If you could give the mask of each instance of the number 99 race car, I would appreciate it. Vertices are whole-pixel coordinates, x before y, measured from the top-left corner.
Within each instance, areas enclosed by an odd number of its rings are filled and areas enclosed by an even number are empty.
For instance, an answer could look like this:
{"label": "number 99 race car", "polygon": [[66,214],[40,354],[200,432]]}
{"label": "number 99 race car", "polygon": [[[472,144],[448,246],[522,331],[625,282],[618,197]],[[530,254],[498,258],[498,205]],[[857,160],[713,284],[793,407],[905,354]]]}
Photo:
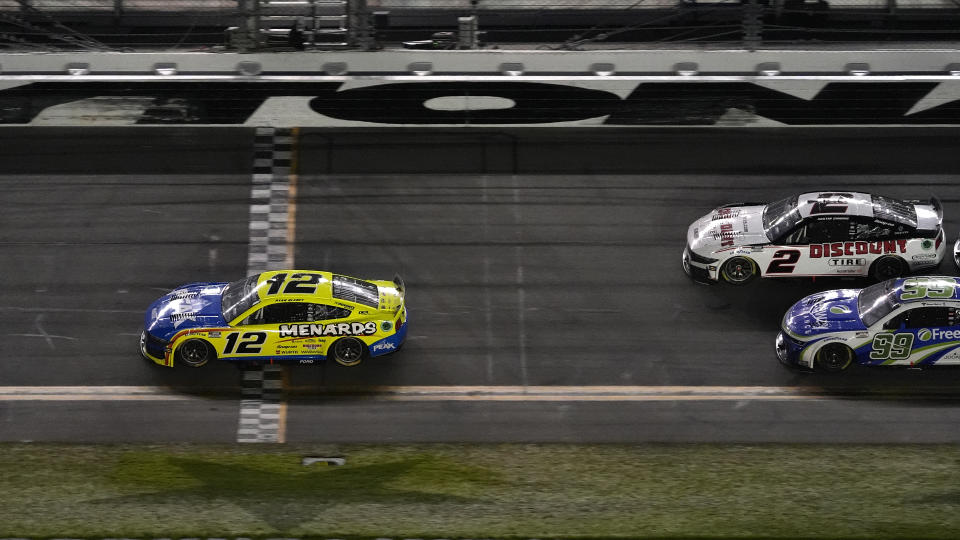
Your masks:
{"label": "number 99 race car", "polygon": [[198,368],[215,359],[235,361],[268,362],[281,361],[310,364],[331,357],[340,364],[352,367],[364,359],[397,351],[404,342],[407,332],[404,282],[397,276],[391,281],[368,281],[328,272],[305,270],[267,271],[232,283],[217,282],[188,284],[174,290],[152,303],[147,310],[140,345],[142,356],[158,364],[171,367],[177,364]]}
{"label": "number 99 race car", "polygon": [[843,371],[854,363],[862,365],[898,365],[919,366],[960,364],[960,278],[939,277],[914,277],[888,280],[861,290],[853,289],[832,290],[808,296],[792,306],[784,316],[776,342],[776,354],[784,365],[829,372]]}
{"label": "number 99 race car", "polygon": [[757,276],[770,277],[869,276],[880,281],[938,265],[945,255],[942,207],[936,197],[925,203],[852,192],[817,192],[788,197],[770,204],[744,203],[724,205],[698,220],[687,229],[687,244],[682,257],[683,269],[696,281],[710,283],[722,280],[737,285],[746,283]]}

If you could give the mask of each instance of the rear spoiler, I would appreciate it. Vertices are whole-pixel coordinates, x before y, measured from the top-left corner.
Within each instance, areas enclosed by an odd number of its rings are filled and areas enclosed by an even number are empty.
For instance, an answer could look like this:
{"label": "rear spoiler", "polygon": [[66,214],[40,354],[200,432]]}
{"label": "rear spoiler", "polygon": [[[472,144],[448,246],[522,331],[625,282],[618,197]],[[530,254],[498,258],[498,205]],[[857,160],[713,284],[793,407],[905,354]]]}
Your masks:
{"label": "rear spoiler", "polygon": [[936,196],[932,196],[929,201],[930,205],[932,206],[936,213],[938,218],[938,223],[942,225],[943,217],[943,209],[941,201]]}
{"label": "rear spoiler", "polygon": [[399,274],[395,274],[392,280],[395,285],[397,290],[402,298],[405,296],[405,284]]}

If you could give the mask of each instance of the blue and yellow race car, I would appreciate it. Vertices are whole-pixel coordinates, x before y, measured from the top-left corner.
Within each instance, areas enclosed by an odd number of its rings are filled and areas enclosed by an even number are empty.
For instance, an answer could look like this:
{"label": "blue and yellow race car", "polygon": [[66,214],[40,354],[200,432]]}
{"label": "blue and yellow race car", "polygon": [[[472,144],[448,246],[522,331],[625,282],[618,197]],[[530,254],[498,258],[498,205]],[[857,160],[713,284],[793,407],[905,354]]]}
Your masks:
{"label": "blue and yellow race car", "polygon": [[832,290],[808,296],[793,305],[785,315],[776,342],[776,352],[780,361],[789,366],[829,372],[843,371],[855,363],[862,365],[896,365],[919,366],[960,364],[960,278],[934,276],[893,279],[862,289]]}
{"label": "blue and yellow race car", "polygon": [[185,365],[191,367],[200,367],[215,359],[255,362],[290,362],[309,364],[331,357],[339,364],[352,367],[366,358],[392,353],[400,348],[407,334],[407,319],[404,282],[397,276],[391,281],[370,281],[323,271],[305,270],[280,270],[260,273],[234,282],[202,282],[181,286],[153,302],[147,309],[139,348],[144,357],[163,366]]}

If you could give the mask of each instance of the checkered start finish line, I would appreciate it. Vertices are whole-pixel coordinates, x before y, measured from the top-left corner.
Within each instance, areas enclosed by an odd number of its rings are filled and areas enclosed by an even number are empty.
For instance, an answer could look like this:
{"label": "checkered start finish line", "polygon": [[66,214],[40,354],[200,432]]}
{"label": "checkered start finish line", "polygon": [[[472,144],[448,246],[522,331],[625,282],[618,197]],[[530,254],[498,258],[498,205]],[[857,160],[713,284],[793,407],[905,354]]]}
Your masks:
{"label": "checkered start finish line", "polygon": [[[295,194],[295,139],[298,132],[294,129],[261,127],[256,129],[254,143],[254,156],[249,227],[248,276],[266,271],[293,267],[293,251],[294,231],[291,217],[294,213],[291,201]],[[241,407],[236,442],[245,443],[285,443],[285,404],[282,399],[283,368],[275,365],[256,365],[243,370]]]}

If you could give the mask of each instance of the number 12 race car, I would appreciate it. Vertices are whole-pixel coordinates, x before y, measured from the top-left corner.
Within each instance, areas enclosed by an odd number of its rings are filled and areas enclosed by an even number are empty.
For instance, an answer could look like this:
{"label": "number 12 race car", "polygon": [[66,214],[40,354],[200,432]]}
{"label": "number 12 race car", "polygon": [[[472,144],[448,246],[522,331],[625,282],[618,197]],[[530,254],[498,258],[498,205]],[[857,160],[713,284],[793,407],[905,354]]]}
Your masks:
{"label": "number 12 race car", "polygon": [[350,366],[360,363],[363,359],[397,351],[405,340],[408,328],[403,281],[398,276],[392,281],[368,281],[322,271],[282,270],[265,272],[231,283],[195,283],[181,286],[152,303],[147,310],[140,345],[142,356],[158,364],[172,367],[175,363],[191,367],[200,367],[215,359],[260,362],[284,361],[309,364],[331,357],[340,364]]}
{"label": "number 12 race car", "polygon": [[853,289],[832,290],[808,296],[792,306],[784,316],[779,334],[776,339],[776,352],[780,361],[789,366],[833,372],[842,371],[854,363],[865,365],[900,365],[919,366],[960,364],[960,278],[936,276],[888,280],[861,290]]}
{"label": "number 12 race car", "polygon": [[757,276],[770,277],[870,276],[878,281],[900,276],[910,272],[939,265],[946,252],[942,224],[943,216],[941,204],[935,197],[926,203],[852,192],[815,192],[789,197],[770,204],[741,203],[721,206],[689,226],[682,262],[685,272],[697,281],[706,282],[724,281],[742,285]]}

